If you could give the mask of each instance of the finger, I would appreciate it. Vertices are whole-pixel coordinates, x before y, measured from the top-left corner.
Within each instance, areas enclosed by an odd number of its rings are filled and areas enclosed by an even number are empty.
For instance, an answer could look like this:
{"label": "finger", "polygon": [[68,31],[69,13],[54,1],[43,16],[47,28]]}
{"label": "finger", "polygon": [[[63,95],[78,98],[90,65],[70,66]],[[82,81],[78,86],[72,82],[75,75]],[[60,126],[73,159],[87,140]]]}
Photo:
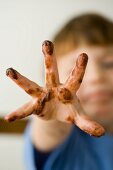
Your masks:
{"label": "finger", "polygon": [[81,54],[80,54],[76,62],[76,65],[74,67],[65,84],[65,88],[66,87],[71,91],[77,91],[80,86],[81,83],[84,75],[86,66],[87,64],[88,58],[87,54],[83,53]]}
{"label": "finger", "polygon": [[22,106],[23,107],[18,108],[18,109],[7,116],[5,118],[6,121],[10,122],[24,118],[32,114],[34,110],[34,106],[32,102],[31,101],[27,103]]}
{"label": "finger", "polygon": [[42,46],[42,50],[44,55],[45,69],[45,82],[47,87],[54,87],[58,86],[59,82],[59,78],[57,64],[54,52],[54,47],[53,43],[47,40],[43,42]]}
{"label": "finger", "polygon": [[99,124],[96,122],[90,119],[85,113],[85,112],[82,107],[80,103],[79,99],[76,98],[76,100],[72,107],[73,107],[73,111],[76,112],[74,119],[74,122],[80,129],[93,136],[98,136],[96,137],[102,136],[105,132],[104,128]]}
{"label": "finger", "polygon": [[98,137],[104,135],[105,131],[103,127],[101,125],[94,121],[89,119],[87,116],[85,116],[77,114],[76,118],[75,119],[75,123],[80,129],[93,136],[97,136]]}
{"label": "finger", "polygon": [[12,79],[15,83],[23,89],[24,89],[26,93],[27,93],[31,96],[33,97],[37,97],[37,95],[38,95],[42,92],[42,88],[38,85],[32,81],[22,75],[18,72],[12,68],[8,68],[6,71],[6,75]]}

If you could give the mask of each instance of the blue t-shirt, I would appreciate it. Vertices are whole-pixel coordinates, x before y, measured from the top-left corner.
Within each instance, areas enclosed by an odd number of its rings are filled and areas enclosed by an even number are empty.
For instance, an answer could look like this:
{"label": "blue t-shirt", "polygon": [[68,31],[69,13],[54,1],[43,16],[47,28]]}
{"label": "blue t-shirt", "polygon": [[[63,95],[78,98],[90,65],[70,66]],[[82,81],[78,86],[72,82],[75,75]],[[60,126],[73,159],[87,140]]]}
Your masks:
{"label": "blue t-shirt", "polygon": [[[43,154],[39,151],[35,149],[31,141],[30,132],[30,126],[28,126],[26,130],[25,137],[25,160],[26,170],[41,170],[40,167],[42,168],[43,166],[43,170],[113,170],[113,136],[111,136],[107,134],[101,137],[97,138],[89,135],[80,130],[78,127],[74,126],[72,131],[66,140],[56,148],[52,151],[49,153],[43,153]],[[43,161],[39,161],[39,169],[36,160],[38,163],[38,159]]]}

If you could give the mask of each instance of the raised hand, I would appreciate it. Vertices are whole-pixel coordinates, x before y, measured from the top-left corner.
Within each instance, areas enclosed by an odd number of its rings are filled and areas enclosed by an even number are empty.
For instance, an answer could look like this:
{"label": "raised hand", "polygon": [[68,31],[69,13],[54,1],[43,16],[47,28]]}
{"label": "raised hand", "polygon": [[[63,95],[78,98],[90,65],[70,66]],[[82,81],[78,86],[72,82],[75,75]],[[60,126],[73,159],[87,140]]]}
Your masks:
{"label": "raised hand", "polygon": [[51,41],[45,41],[42,45],[42,50],[44,55],[45,67],[45,81],[46,87],[42,87],[23,76],[18,72],[12,68],[7,69],[6,74],[9,77],[19,86],[27,93],[32,97],[32,100],[21,107],[7,116],[6,115],[5,120],[10,121],[15,121],[15,120],[24,118],[32,114],[35,114],[42,119],[46,120],[50,120],[52,119],[74,124],[78,126],[79,128],[93,136],[100,136],[104,134],[104,128],[100,125],[94,121],[89,119],[84,112],[84,111],[77,96],[76,97],[76,93],[82,81],[87,63],[88,58],[87,54],[83,53],[79,56],[72,71],[69,76],[68,80],[63,84],[61,84],[59,78],[57,64],[54,51],[54,47]]}

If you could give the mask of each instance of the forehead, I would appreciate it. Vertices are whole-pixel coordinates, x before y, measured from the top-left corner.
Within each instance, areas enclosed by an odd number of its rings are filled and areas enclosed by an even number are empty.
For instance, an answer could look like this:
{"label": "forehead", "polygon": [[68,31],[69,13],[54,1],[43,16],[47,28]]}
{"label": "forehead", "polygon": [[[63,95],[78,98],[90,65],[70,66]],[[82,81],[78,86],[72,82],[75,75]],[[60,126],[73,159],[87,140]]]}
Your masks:
{"label": "forehead", "polygon": [[88,56],[89,60],[96,60],[100,59],[99,60],[104,58],[108,56],[112,56],[113,58],[113,45],[108,45],[110,46],[83,46],[79,47],[66,55],[62,56],[58,58],[58,63],[62,62],[61,63],[63,67],[64,64],[73,64],[76,60],[78,56],[82,53],[86,53]]}

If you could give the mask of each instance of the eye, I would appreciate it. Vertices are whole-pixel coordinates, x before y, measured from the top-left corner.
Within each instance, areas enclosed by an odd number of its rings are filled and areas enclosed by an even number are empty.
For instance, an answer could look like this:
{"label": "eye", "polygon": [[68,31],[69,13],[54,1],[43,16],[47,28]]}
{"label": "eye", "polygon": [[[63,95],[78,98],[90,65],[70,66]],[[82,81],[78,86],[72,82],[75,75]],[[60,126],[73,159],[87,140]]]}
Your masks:
{"label": "eye", "polygon": [[101,66],[106,69],[108,69],[113,68],[113,61],[107,62],[109,61],[101,63]]}

